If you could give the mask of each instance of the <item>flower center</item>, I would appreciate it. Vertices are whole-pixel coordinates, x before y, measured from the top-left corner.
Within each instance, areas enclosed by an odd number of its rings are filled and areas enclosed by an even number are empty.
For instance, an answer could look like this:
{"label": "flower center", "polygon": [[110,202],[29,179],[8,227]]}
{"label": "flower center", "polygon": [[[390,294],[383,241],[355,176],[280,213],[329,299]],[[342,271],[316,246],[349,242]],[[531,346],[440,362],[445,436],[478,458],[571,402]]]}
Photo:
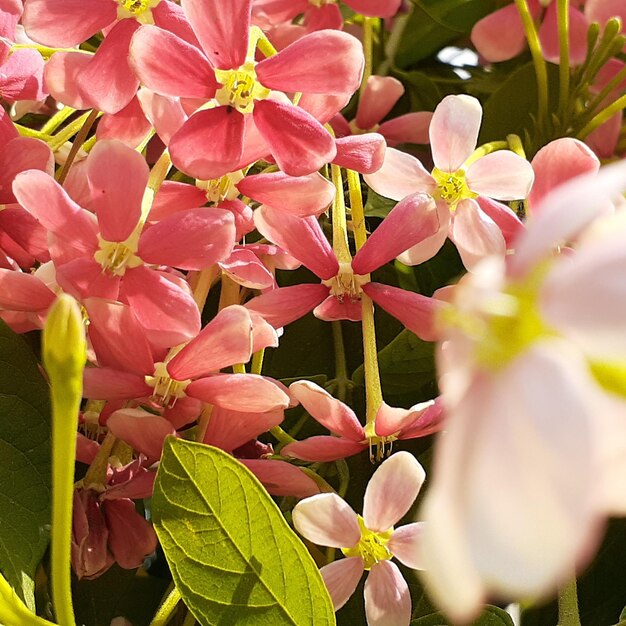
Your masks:
{"label": "flower center", "polygon": [[335,0],[309,0],[309,4],[311,4],[311,5],[319,8],[320,7],[329,4],[333,4],[337,1]]}
{"label": "flower center", "polygon": [[178,399],[186,396],[185,390],[191,381],[191,379],[181,381],[171,378],[167,370],[166,362],[157,362],[155,366],[154,376],[146,376],[145,381],[147,385],[154,388],[153,397],[164,407],[172,408]]}
{"label": "flower center", "polygon": [[322,281],[323,284],[329,287],[332,295],[336,297],[341,303],[346,296],[351,300],[360,300],[362,291],[360,286],[369,282],[369,276],[366,276],[354,274],[350,263],[340,263],[340,268],[338,274],[334,277],[328,280]]}
{"label": "flower center", "polygon": [[256,80],[256,74],[254,69],[255,63],[252,61],[248,61],[237,69],[229,70],[214,69],[217,80],[223,85],[216,93],[215,98],[220,105],[233,107],[242,114],[250,114],[253,110],[255,100],[265,99],[271,91],[262,85]]}
{"label": "flower center", "polygon": [[462,199],[473,198],[478,196],[468,188],[466,180],[465,171],[461,169],[454,172],[444,172],[434,167],[432,175],[437,184],[437,191],[440,198],[450,205],[451,209],[454,209],[456,204]]}
{"label": "flower center", "polygon": [[196,181],[196,186],[205,191],[207,201],[213,205],[217,205],[226,200],[234,200],[240,194],[235,185],[244,178],[243,172],[239,169],[238,171],[227,174],[219,178],[205,181],[199,180]]}
{"label": "flower center", "polygon": [[151,9],[157,6],[161,0],[118,0],[117,17],[118,20],[130,18],[135,18],[140,22],[146,24],[154,24],[154,20],[152,14]]}
{"label": "flower center", "polygon": [[375,532],[367,528],[362,517],[357,515],[358,522],[361,532],[361,536],[359,542],[353,548],[342,548],[343,554],[347,557],[359,557],[364,560],[364,570],[370,570],[372,566],[379,562],[391,559],[393,555],[386,546],[393,532],[393,528],[383,532]]}
{"label": "flower center", "polygon": [[133,234],[125,242],[111,242],[105,240],[98,234],[99,249],[94,255],[94,260],[102,266],[103,271],[107,271],[117,276],[124,276],[126,269],[140,266],[144,263],[136,254],[138,239],[138,234]]}

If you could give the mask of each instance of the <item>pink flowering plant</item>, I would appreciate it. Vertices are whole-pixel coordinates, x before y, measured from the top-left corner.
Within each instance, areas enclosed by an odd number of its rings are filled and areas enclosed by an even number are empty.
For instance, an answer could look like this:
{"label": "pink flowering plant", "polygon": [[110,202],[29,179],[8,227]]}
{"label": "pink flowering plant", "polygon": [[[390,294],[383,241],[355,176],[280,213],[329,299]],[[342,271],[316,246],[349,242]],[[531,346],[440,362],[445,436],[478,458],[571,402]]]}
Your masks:
{"label": "pink flowering plant", "polygon": [[624,0],[403,1],[366,0],[0,0],[0,623],[9,626],[142,626],[236,624],[375,626],[609,626],[625,622],[626,515],[626,185]]}

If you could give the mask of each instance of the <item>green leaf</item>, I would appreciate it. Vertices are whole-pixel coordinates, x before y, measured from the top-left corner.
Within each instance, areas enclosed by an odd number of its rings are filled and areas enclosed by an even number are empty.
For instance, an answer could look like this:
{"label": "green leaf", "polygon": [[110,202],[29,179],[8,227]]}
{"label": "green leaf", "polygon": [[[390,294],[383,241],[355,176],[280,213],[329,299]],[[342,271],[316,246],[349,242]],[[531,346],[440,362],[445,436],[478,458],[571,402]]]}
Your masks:
{"label": "green leaf", "polygon": [[[483,612],[479,618],[471,624],[473,626],[514,626],[514,622],[509,614],[501,608],[489,605],[485,607]],[[411,626],[450,626],[450,624],[441,613],[435,613],[411,621]]]}
{"label": "green leaf", "polygon": [[34,574],[49,541],[51,452],[50,435],[50,409],[47,385],[40,372],[35,358],[25,340],[0,321],[0,440],[0,559],[0,568],[9,582],[29,608],[34,609]]}
{"label": "green leaf", "polygon": [[[419,392],[421,388],[434,384],[435,376],[434,353],[434,344],[423,341],[410,331],[404,330],[390,343],[378,353],[381,381],[385,394],[395,395]],[[363,367],[359,367],[353,374],[353,381],[358,385],[364,385],[364,378]]]}
{"label": "green leaf", "polygon": [[367,193],[367,200],[364,209],[365,217],[374,217],[385,218],[396,205],[397,201],[392,200],[378,194],[370,188]]}
{"label": "green leaf", "polygon": [[155,484],[153,500],[153,520],[176,584],[186,604],[201,624],[248,624],[274,626],[285,624],[335,624],[335,617],[331,601],[317,567],[306,549],[257,479],[242,465],[228,454],[207,445],[167,438]]}
{"label": "green leaf", "polygon": [[395,56],[395,63],[402,69],[436,53],[447,44],[469,33],[475,22],[493,11],[495,7],[495,0],[414,0],[414,9],[409,18]]}

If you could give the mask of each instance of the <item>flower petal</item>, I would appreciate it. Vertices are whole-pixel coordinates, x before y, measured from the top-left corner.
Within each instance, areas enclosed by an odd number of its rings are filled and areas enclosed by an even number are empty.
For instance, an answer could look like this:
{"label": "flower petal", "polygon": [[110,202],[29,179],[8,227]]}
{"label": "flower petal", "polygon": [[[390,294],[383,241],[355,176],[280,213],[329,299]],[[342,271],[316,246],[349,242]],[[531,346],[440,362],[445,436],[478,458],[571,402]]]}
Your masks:
{"label": "flower petal", "polygon": [[368,445],[367,441],[357,442],[344,438],[332,436],[313,436],[300,441],[293,442],[288,444],[281,449],[281,454],[290,457],[312,462],[330,462],[349,457],[359,453],[366,449]]}
{"label": "flower petal", "polygon": [[304,498],[318,494],[320,489],[316,482],[307,474],[299,468],[284,461],[269,459],[237,459],[254,473],[271,495],[280,496],[292,496],[298,498]]}
{"label": "flower petal", "polygon": [[144,454],[151,459],[157,459],[161,457],[164,440],[169,435],[175,435],[175,430],[172,424],[166,419],[160,416],[151,414],[141,409],[126,408],[114,412],[108,417],[106,425],[110,432],[116,437],[127,443],[135,450]]}
{"label": "flower petal", "polygon": [[291,394],[298,400],[311,416],[333,433],[357,442],[365,439],[363,428],[352,409],[342,402],[332,396],[322,388],[312,382],[303,380],[291,384],[289,388]]}
{"label": "flower petal", "polygon": [[353,135],[336,139],[336,143],[337,153],[333,161],[333,163],[347,169],[351,169],[363,174],[370,174],[379,170],[383,165],[386,148],[386,143],[384,137],[378,133],[365,133],[367,134]]}
{"label": "flower petal", "polygon": [[365,609],[368,626],[408,626],[411,618],[411,599],[408,586],[400,571],[396,565],[390,561],[382,561],[373,566],[366,580],[364,589]]}
{"label": "flower petal", "polygon": [[416,522],[399,527],[393,533],[386,546],[398,560],[406,566],[415,569],[424,569],[423,562],[421,556],[421,543],[425,524],[422,522]]}
{"label": "flower petal", "polygon": [[466,95],[451,95],[445,97],[436,108],[431,122],[429,134],[434,164],[440,170],[444,172],[454,172],[461,168],[476,147],[482,116],[482,107],[476,98]]}
{"label": "flower petal", "polygon": [[351,558],[339,559],[322,567],[320,571],[331,598],[335,611],[341,609],[353,594],[363,574],[364,568],[364,561],[359,557],[349,557]]}
{"label": "flower petal", "polygon": [[407,452],[401,451],[394,454],[383,462],[372,476],[367,486],[364,498],[363,517],[366,527],[376,532],[384,532],[388,530],[402,518],[413,504],[425,479],[425,471],[414,456]]}
{"label": "flower petal", "polygon": [[310,541],[319,545],[340,548],[350,548],[357,544],[361,536],[356,514],[346,502],[335,493],[323,493],[304,500],[296,504],[292,512],[293,525],[300,534]]}
{"label": "flower petal", "polygon": [[368,130],[381,121],[391,110],[396,103],[404,93],[404,87],[400,81],[390,76],[381,76],[371,75],[368,79],[360,100],[355,121],[357,126],[363,130]]}

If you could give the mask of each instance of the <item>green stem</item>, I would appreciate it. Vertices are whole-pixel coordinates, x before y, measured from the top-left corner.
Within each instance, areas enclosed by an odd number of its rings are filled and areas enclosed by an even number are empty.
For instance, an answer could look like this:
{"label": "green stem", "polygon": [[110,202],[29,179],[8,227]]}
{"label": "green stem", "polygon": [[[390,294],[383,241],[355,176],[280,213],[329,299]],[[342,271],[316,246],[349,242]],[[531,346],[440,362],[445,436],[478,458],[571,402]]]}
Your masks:
{"label": "green stem", "polygon": [[493,141],[484,144],[475,149],[474,151],[466,161],[464,165],[465,168],[480,158],[486,155],[499,150],[504,150],[509,148],[508,142],[504,141]]}
{"label": "green stem", "polygon": [[41,132],[49,135],[55,132],[60,125],[64,122],[74,113],[75,113],[75,109],[68,106],[64,106],[63,108],[51,117],[41,129]]}
{"label": "green stem", "polygon": [[626,66],[616,74],[594,98],[587,106],[587,110],[592,113],[597,109],[608,95],[626,78]]}
{"label": "green stem", "polygon": [[347,232],[346,211],[341,170],[339,166],[333,164],[331,167],[331,173],[332,181],[335,187],[335,196],[333,201],[332,212],[333,250],[340,264],[341,263],[351,263],[352,259],[349,249]]}
{"label": "green stem", "polygon": [[345,498],[346,493],[349,486],[350,478],[350,473],[348,465],[345,459],[341,459],[335,462],[340,482],[339,487],[337,492],[340,497]]}
{"label": "green stem", "polygon": [[192,613],[188,611],[183,621],[183,622],[182,626],[193,626],[196,624],[196,620]]}
{"label": "green stem", "polygon": [[569,59],[569,0],[557,0],[557,20],[558,24],[560,60],[559,69],[559,115],[561,119],[561,123],[565,124],[565,116],[568,109],[569,97],[570,66]]}
{"label": "green stem", "polygon": [[355,243],[357,251],[364,245],[367,238],[366,226],[359,174],[352,170],[346,170],[348,184],[351,209],[352,226],[355,238]]}
{"label": "green stem", "polygon": [[365,433],[367,437],[371,439],[376,437],[375,426],[376,417],[383,400],[378,363],[378,355],[375,330],[373,304],[371,299],[363,292],[361,296],[362,316],[362,325],[364,356],[364,362],[366,393],[366,418]]}
{"label": "green stem", "polygon": [[558,626],[581,626],[579,614],[577,593],[576,578],[572,576],[572,579],[562,586],[559,591],[558,598],[558,611],[559,617]]}
{"label": "green stem", "polygon": [[395,56],[403,35],[411,13],[407,13],[394,18],[393,28],[387,42],[385,49],[385,59],[379,67],[377,72],[381,75],[386,75],[390,67],[394,64]]}
{"label": "green stem", "polygon": [[92,111],[83,114],[79,117],[71,122],[50,139],[49,144],[52,151],[55,152],[59,150],[69,139],[78,133],[92,113]]}
{"label": "green stem", "polygon": [[547,65],[543,55],[541,45],[535,25],[526,0],[514,0],[520,14],[534,65],[536,75],[538,94],[538,126],[540,133],[545,134],[548,114],[548,88]]}
{"label": "green stem", "polygon": [[51,137],[44,132],[29,128],[19,124],[15,123],[15,126],[21,136],[29,137],[33,137],[45,141],[46,143],[50,141]]}
{"label": "green stem", "polygon": [[269,431],[277,440],[280,444],[285,445],[296,441],[297,440],[290,435],[279,426],[274,426]]}
{"label": "green stem", "polygon": [[362,97],[366,87],[368,78],[372,75],[373,67],[373,18],[369,17],[364,17],[363,24],[363,45],[365,60],[364,71],[359,92],[360,97]]}
{"label": "green stem", "polygon": [[626,108],[626,95],[622,96],[597,114],[577,133],[577,138],[582,140],[588,136],[594,130],[606,122],[616,113]]}
{"label": "green stem", "polygon": [[167,150],[165,150],[151,169],[147,185],[142,200],[142,210],[139,228],[141,229],[147,219],[153,203],[154,198],[160,187],[165,180],[172,165],[171,159]]}
{"label": "green stem", "polygon": [[252,358],[251,367],[251,373],[255,374],[260,375],[262,371],[265,350],[261,348],[261,350],[253,354]]}
{"label": "green stem", "polygon": [[158,610],[150,624],[150,626],[165,626],[171,618],[173,613],[181,599],[181,595],[176,586],[175,587],[172,582],[171,588]]}
{"label": "green stem", "polygon": [[92,126],[100,113],[94,109],[89,114],[85,120],[73,143],[67,158],[58,175],[58,183],[62,185],[66,178],[78,152],[85,141]]}

